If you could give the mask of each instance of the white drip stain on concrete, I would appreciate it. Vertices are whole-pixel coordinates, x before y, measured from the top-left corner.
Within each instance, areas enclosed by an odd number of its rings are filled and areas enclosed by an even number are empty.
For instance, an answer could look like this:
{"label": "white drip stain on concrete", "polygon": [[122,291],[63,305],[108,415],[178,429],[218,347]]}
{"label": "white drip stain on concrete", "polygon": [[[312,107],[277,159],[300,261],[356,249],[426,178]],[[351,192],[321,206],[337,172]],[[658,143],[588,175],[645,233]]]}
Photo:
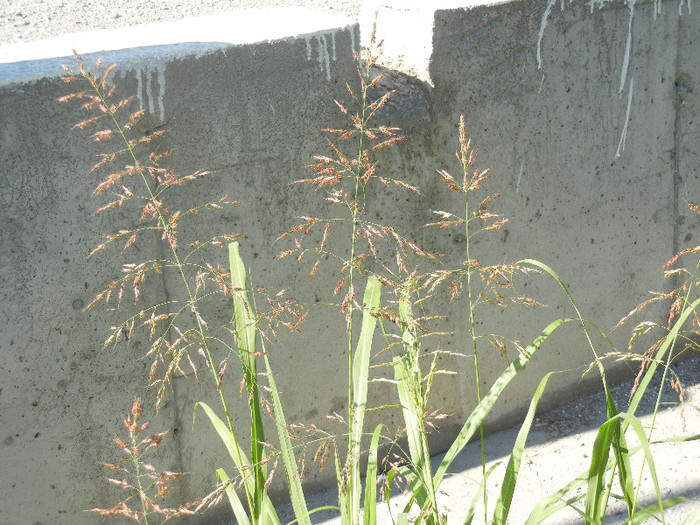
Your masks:
{"label": "white drip stain on concrete", "polygon": [[[324,34],[313,36],[305,36],[305,46],[307,62],[313,59],[314,44],[315,42],[317,60],[319,64],[321,72],[325,72],[326,78],[329,82],[331,79],[331,60],[337,61],[336,44],[336,38],[335,31],[330,33],[330,51],[329,48],[329,40],[328,35]],[[354,45],[354,35],[353,37],[353,47]]]}
{"label": "white drip stain on concrete", "polygon": [[[636,0],[625,0],[624,4],[629,8],[629,17],[627,38],[622,61],[618,94],[622,97],[630,66],[630,59],[632,55],[633,35],[633,22],[635,14]],[[538,70],[542,69],[542,41],[552,10],[557,0],[548,0],[541,19],[536,48],[536,55]],[[618,158],[624,149],[630,114],[633,88],[633,77],[628,84],[628,101],[625,122],[616,154]],[[586,5],[592,14],[597,10],[601,10],[613,0],[587,0]],[[684,4],[688,14],[692,12],[691,0],[679,0],[678,9],[678,15],[682,16]],[[653,17],[656,21],[657,15],[661,13],[661,0],[652,0]],[[565,0],[560,0],[560,8],[563,12],[565,6]],[[543,74],[538,93],[542,92]],[[569,5],[575,0],[569,0]]]}
{"label": "white drip stain on concrete", "polygon": [[623,91],[629,66],[630,53],[632,41],[632,24],[634,16],[634,12],[635,0],[630,0],[628,5],[630,12],[627,38],[622,67],[620,82],[618,93],[621,97]]}
{"label": "white drip stain on concrete", "polygon": [[[542,65],[541,48],[542,41],[544,34],[545,29],[547,25],[549,16],[551,13],[552,8],[556,2],[556,0],[549,0],[542,17],[542,20],[540,26],[536,48],[536,54],[538,69],[541,69]],[[563,3],[562,8],[563,10]]]}
{"label": "white drip stain on concrete", "polygon": [[620,157],[622,151],[624,151],[631,109],[633,94],[634,78],[633,76],[630,80],[628,97],[628,101],[624,125],[622,130],[621,135],[616,154],[615,157]]}
{"label": "white drip stain on concrete", "polygon": [[520,169],[516,185],[516,193],[519,193],[519,189],[522,175],[523,175],[524,165],[524,161],[521,161]]}
{"label": "white drip stain on concrete", "polygon": [[[353,53],[358,51],[357,47],[356,46],[355,35],[355,31],[352,29],[350,29],[351,49]],[[687,0],[689,1],[691,0]]]}
{"label": "white drip stain on concrete", "polygon": [[680,0],[679,2],[678,9],[678,13],[680,17],[682,14],[682,9],[684,4],[688,5],[687,6],[687,12],[689,15],[692,11],[691,8],[691,0]]}
{"label": "white drip stain on concrete", "polygon": [[[154,67],[146,67],[136,71],[137,85],[137,95],[139,102],[140,109],[147,109],[150,114],[156,114],[156,104],[157,106],[158,115],[161,120],[164,120],[164,104],[163,100],[165,87],[165,65],[161,64]],[[153,78],[157,77],[157,97],[154,93]],[[146,80],[144,89],[144,76]]]}

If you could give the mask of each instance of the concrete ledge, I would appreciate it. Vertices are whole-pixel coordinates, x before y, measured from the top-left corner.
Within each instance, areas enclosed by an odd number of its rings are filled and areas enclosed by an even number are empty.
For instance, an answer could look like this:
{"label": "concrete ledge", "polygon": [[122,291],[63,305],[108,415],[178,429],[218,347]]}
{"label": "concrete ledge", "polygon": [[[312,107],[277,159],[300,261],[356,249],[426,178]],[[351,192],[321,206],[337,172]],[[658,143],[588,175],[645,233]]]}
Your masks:
{"label": "concrete ledge", "polygon": [[[226,49],[228,47],[299,38],[307,39],[309,48],[308,54],[313,54],[311,41],[353,25],[353,21],[346,18],[299,8],[264,9],[232,11],[224,14],[190,18],[175,22],[148,24],[108,30],[77,33],[36,42],[0,46],[0,84],[35,81],[41,78],[60,76],[64,72],[61,65],[72,58],[72,51],[76,50],[88,61],[101,57],[107,63],[115,63],[124,69],[142,67],[146,64],[150,66],[184,56],[198,56]],[[334,54],[333,46],[318,59],[321,67],[326,67],[329,54]]]}
{"label": "concrete ledge", "polygon": [[433,56],[433,38],[435,26],[435,13],[440,10],[466,10],[479,6],[493,6],[507,2],[507,0],[436,0],[428,2],[417,0],[366,0],[362,6],[360,22],[362,29],[362,45],[369,45],[371,30],[376,18],[376,42],[383,42],[381,63],[389,68],[417,78],[432,85],[429,68],[430,61]]}

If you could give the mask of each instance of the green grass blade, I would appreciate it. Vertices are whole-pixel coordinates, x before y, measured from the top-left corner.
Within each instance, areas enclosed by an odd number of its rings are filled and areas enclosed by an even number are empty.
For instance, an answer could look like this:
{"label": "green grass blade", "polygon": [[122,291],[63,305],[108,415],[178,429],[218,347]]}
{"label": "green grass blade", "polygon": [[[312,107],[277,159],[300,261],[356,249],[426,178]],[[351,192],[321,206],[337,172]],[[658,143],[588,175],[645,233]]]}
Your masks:
{"label": "green grass blade", "polygon": [[374,314],[379,311],[380,305],[381,285],[375,277],[371,276],[367,281],[363,301],[364,309],[360,336],[353,360],[353,401],[350,438],[351,442],[351,471],[349,491],[351,499],[351,521],[355,522],[359,517],[361,491],[360,470],[361,444],[368,389],[369,368],[372,345],[377,319]]}
{"label": "green grass blade", "polygon": [[242,503],[229,479],[229,478],[224,470],[220,468],[216,471],[218,483],[228,483],[225,490],[227,496],[238,525],[250,525],[250,520],[249,520]]}
{"label": "green grass blade", "polygon": [[426,513],[426,522],[430,524],[438,524],[437,501],[433,484],[430,459],[430,453],[425,430],[424,415],[427,395],[423,388],[423,378],[420,362],[420,342],[416,336],[415,329],[416,324],[410,308],[410,299],[408,294],[403,294],[399,302],[399,315],[402,326],[402,337],[404,352],[403,357],[396,357],[393,362],[394,370],[394,376],[401,406],[409,449],[411,464],[419,480],[412,488],[422,511]]}
{"label": "green grass blade", "polygon": [[700,434],[694,434],[696,435],[691,435],[675,437],[652,441],[651,444],[667,443],[674,442],[682,442],[698,440],[700,439]]}
{"label": "green grass blade", "polygon": [[[609,420],[613,419],[617,413],[613,399],[608,388],[604,367],[600,361],[588,331],[587,325],[593,326],[614,349],[614,345],[610,340],[597,326],[584,320],[570,292],[562,280],[549,266],[536,260],[528,259],[519,262],[532,265],[544,271],[557,281],[569,299],[578,317],[590,348],[598,365],[599,371],[606,395],[607,415]],[[628,510],[632,512],[634,503],[633,496],[633,485],[631,477],[631,466],[622,451],[626,450],[625,435],[624,428],[620,429],[618,422],[613,434],[614,453],[618,461],[618,477],[624,492]],[[589,483],[589,490],[594,490],[598,502],[595,506],[606,506],[607,496],[605,492],[598,492],[603,489],[596,483],[601,480],[596,480],[595,487]],[[609,453],[609,448],[607,448],[605,454]]]}
{"label": "green grass blade", "polygon": [[498,499],[496,503],[492,525],[505,525],[509,512],[516,484],[523,453],[532,423],[533,422],[538,404],[544,392],[547,383],[550,378],[555,372],[550,372],[542,379],[532,397],[528,411],[518,433],[506,470]]}
{"label": "green grass blade", "polygon": [[[589,473],[587,471],[580,474],[555,493],[539,500],[531,512],[529,518],[524,525],[537,525],[558,512],[563,508],[579,501],[586,497],[585,493],[578,494],[570,498],[566,498],[567,494],[577,490],[585,485],[589,479]],[[605,468],[607,472],[617,465],[615,458],[610,458]],[[630,457],[643,448],[639,446],[634,448],[629,451]],[[688,436],[681,438],[675,438],[679,440],[693,439],[696,436]],[[571,507],[583,516],[584,514],[578,508]],[[673,441],[676,439],[672,438],[667,441]],[[658,442],[665,442],[666,440]]]}
{"label": "green grass blade", "polygon": [[234,305],[238,348],[240,361],[244,372],[249,402],[251,417],[251,457],[255,480],[253,496],[254,502],[253,512],[256,523],[262,515],[262,506],[265,499],[266,490],[265,486],[267,475],[264,460],[264,444],[265,440],[258,388],[258,380],[256,358],[257,319],[248,297],[246,271],[245,266],[239,252],[239,243],[235,242],[229,244],[229,260],[232,284],[234,289]]}
{"label": "green grass blade", "polygon": [[482,500],[483,493],[485,489],[487,481],[492,472],[503,463],[498,462],[493,465],[487,470],[481,483],[480,482],[479,488],[472,497],[472,498],[468,507],[464,523],[464,525],[471,525],[473,521],[476,511],[477,504]]}
{"label": "green grass blade", "polygon": [[[609,454],[610,448],[616,440],[620,441],[622,429],[619,420],[624,419],[628,425],[632,426],[636,433],[645,456],[657,496],[659,509],[663,514],[663,506],[655,466],[647,437],[640,422],[633,414],[620,413],[614,419],[609,420],[600,427],[594,445],[589,476],[586,506],[587,523],[599,524],[603,522],[607,505],[607,500],[605,486],[605,474],[609,460]],[[630,485],[622,487],[624,499],[628,502],[628,508],[629,516],[633,516],[635,512],[634,488]],[[618,446],[619,450],[614,462],[619,468],[620,464],[630,464],[629,453],[625,446]],[[632,476],[630,471],[627,476]]]}
{"label": "green grass blade", "polygon": [[[309,512],[311,513],[309,514],[313,514],[317,512],[326,511],[324,510],[338,511],[340,507],[332,505],[327,505],[329,506],[323,506],[315,508]],[[290,522],[286,525],[293,525],[298,522],[298,520],[294,520]]]}
{"label": "green grass blade", "polygon": [[384,494],[387,506],[390,510],[390,504],[392,489],[393,482],[395,477],[397,473],[393,468],[386,473],[385,488]]}
{"label": "green grass blade", "polygon": [[[662,503],[662,498],[654,461],[647,436],[639,420],[635,415],[621,412],[620,417],[625,419],[628,424],[632,426],[633,430],[635,431],[640,442],[640,445],[644,453],[649,472],[652,479],[657,497],[658,504],[658,508],[661,513],[663,521],[663,513],[664,507]],[[633,507],[630,516],[634,513],[634,505]],[[629,456],[626,452],[627,460],[629,463]]]}
{"label": "green grass blade", "polygon": [[618,478],[628,510],[629,515],[633,515],[634,511],[636,498],[635,494],[632,470],[626,438],[621,425],[615,435],[613,442],[613,448],[618,468]]}
{"label": "green grass blade", "polygon": [[235,437],[230,431],[227,425],[216,414],[206,402],[199,402],[195,404],[193,418],[193,425],[197,410],[200,406],[205,412],[215,429],[215,430],[226,447],[230,457],[239,470],[243,469],[250,468],[247,457],[239,445]]}
{"label": "green grass blade", "polygon": [[700,298],[697,298],[692,304],[682,311],[681,315],[679,316],[669,332],[664,342],[659,348],[650,363],[647,371],[643,377],[631,401],[627,412],[634,415],[638,406],[648,386],[659,363],[663,360],[666,353],[675,344],[679,331],[700,304]]}
{"label": "green grass blade", "polygon": [[293,449],[290,441],[288,435],[286,420],[284,415],[283,408],[273,373],[267,354],[265,352],[264,359],[273,407],[282,457],[284,465],[290,498],[297,522],[303,525],[311,525],[310,519]]}
{"label": "green grass blade", "polygon": [[352,503],[352,495],[343,484],[344,484],[342,467],[341,465],[336,446],[333,447],[335,468],[336,474],[336,478],[338,490],[338,501],[341,517],[341,524],[346,525],[347,521],[351,519],[350,515]]}
{"label": "green grass blade", "polygon": [[366,475],[364,509],[364,525],[376,525],[377,499],[377,452],[383,424],[379,424],[375,429],[373,434],[369,452]]}
{"label": "green grass blade", "polygon": [[[681,503],[688,501],[693,501],[689,498],[683,497],[672,497],[661,501],[661,502],[644,508],[638,509],[633,519],[629,521],[629,525],[641,525],[651,518],[655,518],[659,513]],[[700,513],[698,517],[700,520]]]}
{"label": "green grass blade", "polygon": [[594,443],[591,461],[588,476],[588,487],[586,499],[586,508],[585,513],[587,517],[586,524],[601,524],[604,517],[607,505],[606,503],[605,476],[609,459],[610,449],[615,433],[620,431],[619,419],[615,418],[604,423],[599,429]]}
{"label": "green grass blade", "polygon": [[540,500],[535,506],[531,512],[525,525],[537,525],[541,523],[564,508],[570,506],[575,510],[580,512],[573,504],[578,502],[586,497],[585,492],[564,500],[566,494],[586,484],[588,478],[587,473],[583,473],[564,487],[555,493]]}
{"label": "green grass blade", "polygon": [[281,525],[279,518],[273,504],[268,495],[267,490],[265,490],[263,496],[263,509],[261,513],[262,518],[261,525]]}
{"label": "green grass blade", "polygon": [[424,510],[428,504],[432,503],[432,513],[437,519],[437,510],[435,493],[433,489],[431,468],[429,451],[424,441],[423,429],[420,420],[422,416],[414,398],[410,383],[411,379],[402,359],[397,357],[394,362],[395,379],[397,383],[397,390],[399,395],[409,448],[409,455],[415,478],[411,486],[420,507]]}
{"label": "green grass blade", "polygon": [[523,351],[499,377],[478,406],[474,410],[466,421],[452,445],[445,455],[434,477],[433,486],[437,490],[447,470],[452,462],[472,437],[490,411],[500,395],[515,376],[529,361],[545,340],[561,325],[575,319],[559,319],[549,324],[533,342],[529,345]]}

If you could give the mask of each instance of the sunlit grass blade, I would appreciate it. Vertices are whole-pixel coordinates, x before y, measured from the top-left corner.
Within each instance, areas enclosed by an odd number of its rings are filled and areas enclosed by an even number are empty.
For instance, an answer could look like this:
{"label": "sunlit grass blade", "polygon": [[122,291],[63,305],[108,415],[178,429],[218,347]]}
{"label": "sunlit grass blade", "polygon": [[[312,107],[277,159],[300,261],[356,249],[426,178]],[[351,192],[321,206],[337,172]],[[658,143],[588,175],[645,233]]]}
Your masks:
{"label": "sunlit grass blade", "polygon": [[[663,505],[654,462],[647,436],[637,417],[628,413],[620,413],[615,418],[604,423],[599,429],[594,445],[589,473],[586,509],[587,523],[601,524],[605,516],[608,492],[605,488],[605,474],[608,469],[610,448],[616,438],[615,434],[621,431],[620,419],[624,419],[635,431],[640,442],[640,448],[644,451],[645,458],[658,500],[657,507],[661,513],[663,521]],[[635,498],[633,486],[628,487],[622,485],[623,492],[631,490],[631,493],[623,494],[624,500],[631,500],[630,518],[635,515]],[[631,453],[621,447],[620,453],[625,463],[630,464],[629,457]],[[613,464],[619,468],[621,462],[616,458]]]}
{"label": "sunlit grass blade", "polygon": [[[199,402],[195,404],[193,415],[193,425],[195,420],[198,407],[202,407],[214,427],[216,432],[224,444],[228,452],[230,457],[244,480],[244,486],[247,497],[251,498],[255,491],[255,478],[246,474],[252,468],[248,461],[247,457],[243,450],[238,443],[234,433],[228,427],[211,408],[206,402]],[[249,505],[253,503],[249,498]]]}
{"label": "sunlit grass blade", "polygon": [[336,475],[336,479],[338,490],[338,501],[341,517],[341,524],[344,525],[351,519],[352,494],[344,485],[343,473],[339,457],[338,456],[337,449],[334,445],[333,449],[334,451],[334,459]]}
{"label": "sunlit grass blade", "polygon": [[264,352],[264,361],[267,373],[268,384],[272,401],[280,448],[285,470],[290,498],[297,522],[303,525],[311,525],[309,514],[293,449],[290,441],[286,422],[281,401],[272,370],[267,354]]}
{"label": "sunlit grass blade", "polygon": [[550,372],[542,379],[532,397],[528,411],[518,433],[506,470],[498,499],[496,503],[492,525],[505,525],[509,512],[516,484],[523,453],[525,448],[530,429],[535,416],[537,407],[546,387],[548,381],[553,374],[558,372]]}
{"label": "sunlit grass blade", "polygon": [[[683,497],[673,497],[663,500],[659,503],[654,504],[647,507],[638,509],[634,516],[634,518],[629,521],[629,525],[641,525],[650,519],[655,518],[658,520],[658,514],[672,507],[687,501],[693,501],[689,498]],[[700,513],[698,516],[699,521],[695,523],[700,522]]]}
{"label": "sunlit grass blade", "polygon": [[238,525],[251,525],[244,507],[234,488],[234,487],[224,469],[220,468],[216,470],[218,483],[227,483],[225,490],[227,496]]}
{"label": "sunlit grass blade", "polygon": [[351,448],[349,489],[351,500],[351,519],[354,524],[359,517],[360,505],[360,499],[362,488],[360,478],[360,465],[362,432],[367,400],[369,369],[372,345],[377,319],[374,315],[379,312],[380,305],[381,285],[375,277],[371,276],[367,281],[363,301],[363,314],[361,332],[353,360],[353,399],[350,440]]}
{"label": "sunlit grass blade", "polygon": [[591,463],[588,475],[588,486],[586,498],[586,508],[585,513],[587,517],[586,524],[598,524],[602,523],[607,505],[607,496],[608,492],[605,490],[606,482],[605,476],[607,471],[606,467],[609,459],[610,449],[615,433],[620,431],[619,419],[615,418],[606,422],[599,428],[593,448]]}
{"label": "sunlit grass blade", "polygon": [[239,252],[239,243],[235,242],[229,244],[229,262],[233,289],[235,317],[239,358],[245,375],[245,379],[251,415],[251,458],[255,481],[254,486],[254,505],[252,511],[256,522],[260,519],[266,491],[265,486],[267,475],[264,459],[264,444],[265,440],[258,388],[258,381],[256,357],[257,321],[248,296],[246,272],[244,264]]}
{"label": "sunlit grass blade", "polygon": [[250,468],[246,455],[239,445],[233,433],[231,433],[228,427],[223,421],[211,408],[206,402],[199,402],[195,404],[193,418],[193,425],[196,415],[197,410],[200,406],[204,410],[218,435],[226,447],[230,457],[238,469]]}
{"label": "sunlit grass blade", "polygon": [[438,520],[437,502],[432,477],[429,446],[427,440],[424,416],[427,400],[423,388],[423,378],[420,362],[420,342],[415,332],[416,324],[410,308],[410,297],[405,292],[399,302],[399,315],[402,326],[402,340],[405,355],[394,358],[394,374],[407,436],[411,465],[419,481],[413,488],[414,493],[422,511],[426,513],[426,521],[430,524],[437,524]]}
{"label": "sunlit grass blade", "polygon": [[434,477],[434,486],[437,490],[447,470],[458,454],[469,441],[490,411],[500,395],[515,376],[530,360],[534,354],[551,334],[562,324],[573,321],[575,319],[558,319],[548,325],[534,341],[530,343],[499,377],[477,407],[473,411],[465,423],[444,457]]}
{"label": "sunlit grass blade", "polygon": [[395,477],[397,473],[396,469],[391,469],[386,473],[386,477],[384,481],[384,499],[387,507],[391,512],[391,507],[390,505],[392,492],[392,488]]}
{"label": "sunlit grass blade", "polygon": [[[566,498],[567,494],[585,485],[588,480],[588,473],[584,472],[553,494],[539,500],[531,512],[525,525],[537,525],[568,506],[572,506],[579,501],[586,497],[585,493],[578,494],[570,498]],[[612,460],[608,466],[608,471],[612,466]]]}
{"label": "sunlit grass blade", "polygon": [[501,462],[497,462],[490,467],[485,473],[477,491],[473,495],[467,510],[464,525],[471,525],[473,521],[478,503],[482,499],[488,479],[494,470],[503,464]]}
{"label": "sunlit grass blade", "polygon": [[382,429],[384,428],[384,424],[379,424],[375,429],[371,441],[367,466],[365,488],[364,511],[364,525],[376,525],[377,513],[377,463],[378,459],[377,452]]}
{"label": "sunlit grass blade", "polygon": [[[394,361],[394,371],[399,397],[402,407],[402,411],[409,449],[410,468],[406,467],[402,469],[402,475],[408,480],[415,498],[422,509],[429,503],[435,500],[432,488],[432,474],[430,470],[430,457],[425,458],[422,444],[421,427],[419,419],[421,417],[416,406],[410,386],[409,372],[406,368],[402,359],[398,357]],[[426,483],[426,476],[430,479],[428,487]]]}
{"label": "sunlit grass blade", "polygon": [[[537,260],[527,259],[519,262],[532,265],[548,273],[561,287],[569,299],[577,315],[589,346],[598,366],[606,397],[607,419],[613,419],[617,414],[617,410],[608,386],[605,371],[588,330],[589,325],[593,327],[614,350],[614,345],[601,329],[594,324],[584,320],[568,288],[558,274],[547,265]],[[631,513],[634,505],[632,496],[633,490],[631,475],[631,468],[628,457],[624,453],[627,447],[625,440],[625,428],[619,428],[618,422],[617,427],[611,436],[611,441],[618,464],[618,477],[624,493],[628,509]],[[606,499],[606,492],[602,492],[602,485],[596,485],[602,480],[596,479],[595,495],[598,500],[595,506],[602,505],[603,507],[607,506]],[[598,451],[607,455],[609,452],[609,446]],[[594,490],[591,479],[589,477],[589,490]],[[587,505],[594,504],[588,499]],[[594,510],[587,506],[587,511]]]}
{"label": "sunlit grass blade", "polygon": [[[639,420],[635,415],[627,413],[621,413],[619,416],[624,419],[627,424],[631,425],[636,434],[642,448],[657,497],[658,505],[658,509],[661,514],[662,521],[665,523],[663,515],[664,505],[663,507],[662,498],[654,461],[647,436]],[[632,493],[633,505],[630,517],[635,513],[634,506],[635,502],[634,497]],[[629,452],[623,451],[624,454],[629,464]],[[631,497],[626,494],[626,498]]]}
{"label": "sunlit grass blade", "polygon": [[678,336],[679,331],[700,304],[700,298],[698,298],[686,308],[681,313],[666,336],[664,343],[660,346],[650,364],[629,404],[628,413],[634,414],[659,364],[664,358],[666,354],[674,345]]}

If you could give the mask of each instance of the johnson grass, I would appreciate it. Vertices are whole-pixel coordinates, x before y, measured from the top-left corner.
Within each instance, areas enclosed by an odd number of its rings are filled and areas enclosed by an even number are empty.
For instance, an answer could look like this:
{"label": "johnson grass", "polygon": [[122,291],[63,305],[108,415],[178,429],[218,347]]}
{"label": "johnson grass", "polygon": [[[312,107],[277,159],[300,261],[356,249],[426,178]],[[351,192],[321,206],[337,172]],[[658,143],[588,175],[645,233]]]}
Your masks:
{"label": "johnson grass", "polygon": [[[440,255],[425,249],[397,224],[386,224],[370,213],[373,198],[388,190],[420,194],[416,182],[399,178],[375,161],[380,149],[399,147],[404,138],[400,130],[382,123],[382,110],[394,95],[391,91],[372,97],[382,76],[374,71],[379,49],[375,45],[357,55],[358,77],[347,89],[348,102],[335,102],[348,124],[342,129],[329,129],[329,147],[307,166],[312,175],[293,182],[309,186],[327,202],[327,216],[303,217],[274,240],[283,247],[280,258],[307,264],[310,287],[321,265],[332,265],[338,280],[325,292],[337,308],[329,314],[345,327],[347,394],[347,412],[335,416],[345,427],[341,433],[324,431],[313,438],[321,465],[331,454],[336,475],[341,523],[351,525],[378,523],[379,491],[390,497],[394,481],[403,479],[411,500],[392,520],[436,525],[450,521],[449,512],[440,506],[438,493],[452,462],[475,435],[480,443],[482,487],[472,495],[466,522],[507,523],[528,436],[553,370],[540,379],[510,455],[495,503],[488,500],[485,484],[493,469],[487,470],[483,422],[505,389],[561,325],[578,323],[606,392],[607,421],[600,427],[592,450],[590,467],[553,495],[535,503],[527,523],[536,525],[565,507],[573,507],[587,524],[603,523],[616,480],[631,524],[654,516],[664,522],[664,510],[686,500],[678,497],[662,498],[651,450],[653,428],[645,431],[635,414],[656,369],[671,375],[670,365],[684,344],[693,347],[697,318],[695,292],[698,268],[666,270],[684,285],[653,300],[672,300],[668,324],[644,322],[634,327],[629,349],[595,348],[590,332],[605,334],[583,316],[560,276],[543,262],[527,258],[508,264],[488,264],[489,253],[477,255],[473,239],[500,229],[509,221],[492,209],[499,195],[482,193],[489,170],[479,169],[464,117],[459,122],[457,161],[454,167],[438,167],[436,182],[443,184],[453,198],[428,226],[440,232],[459,230],[466,240],[461,260],[434,267]],[[239,248],[240,233],[228,232],[204,241],[180,242],[188,221],[237,203],[225,195],[178,210],[169,204],[170,194],[211,174],[205,170],[179,176],[166,166],[170,152],[152,147],[163,131],[142,136],[135,130],[143,111],[130,112],[130,98],[118,99],[110,78],[113,68],[88,70],[76,54],[77,70],[70,70],[65,80],[85,87],[63,98],[64,102],[77,101],[91,116],[76,124],[79,129],[95,129],[90,138],[110,146],[93,169],[107,172],[95,192],[114,196],[97,210],[133,209],[139,226],[110,232],[90,255],[95,256],[115,243],[127,250],[136,243],[164,246],[167,255],[124,265],[122,276],[111,281],[89,306],[122,301],[129,293],[137,299],[151,277],[173,269],[180,280],[180,294],[147,307],[116,323],[104,346],[115,346],[141,328],[150,332],[151,386],[157,389],[156,409],[166,400],[174,377],[184,375],[204,376],[220,405],[199,402],[192,414],[205,414],[229,456],[213,474],[215,487],[199,499],[167,508],[163,501],[180,474],[156,469],[144,457],[164,439],[161,433],[137,439],[149,426],[139,422],[142,407],[137,401],[124,421],[130,440],[117,439],[123,462],[105,464],[120,475],[110,481],[123,492],[116,506],[92,510],[103,515],[121,515],[147,524],[196,514],[226,499],[238,524],[276,524],[281,522],[267,491],[274,475],[283,472],[296,522],[310,524],[315,510],[308,506],[303,484],[306,443],[299,444],[298,426],[288,423],[273,371],[275,338],[264,326],[286,326],[303,332],[306,311],[291,300],[262,299],[250,284]],[[466,324],[468,336],[459,352],[473,359],[476,406],[467,417],[436,471],[431,468],[430,430],[446,415],[432,408],[431,387],[441,379],[439,352],[426,346],[431,320],[445,315],[431,310],[431,297],[441,293],[463,303],[464,318],[450,321]],[[483,389],[480,369],[485,349],[506,345],[501,339],[477,331],[485,307],[538,307],[538,301],[516,292],[514,278],[536,272],[546,274],[572,305],[575,317],[551,320],[530,343],[517,346],[517,354],[487,390]],[[634,342],[653,328],[662,330],[657,343],[641,354],[642,366],[626,411],[614,404],[603,365],[606,356],[635,355]],[[382,365],[391,367],[396,400],[375,400],[400,410],[403,429],[366,428],[366,414],[377,353],[392,356]],[[233,319],[224,331],[207,322],[202,305],[213,299],[207,283],[226,298]],[[638,499],[642,473],[632,471],[630,456],[641,450],[657,496],[656,503],[642,508]],[[247,399],[248,423],[243,429],[233,424],[225,384],[239,385]],[[224,247],[215,263],[199,259],[206,247]],[[668,262],[670,267],[700,250],[689,248]],[[641,445],[635,450],[627,446],[627,434],[634,431]],[[272,421],[276,436],[265,435],[265,419]],[[475,516],[479,501],[484,515]],[[649,301],[631,312],[636,315]]]}

